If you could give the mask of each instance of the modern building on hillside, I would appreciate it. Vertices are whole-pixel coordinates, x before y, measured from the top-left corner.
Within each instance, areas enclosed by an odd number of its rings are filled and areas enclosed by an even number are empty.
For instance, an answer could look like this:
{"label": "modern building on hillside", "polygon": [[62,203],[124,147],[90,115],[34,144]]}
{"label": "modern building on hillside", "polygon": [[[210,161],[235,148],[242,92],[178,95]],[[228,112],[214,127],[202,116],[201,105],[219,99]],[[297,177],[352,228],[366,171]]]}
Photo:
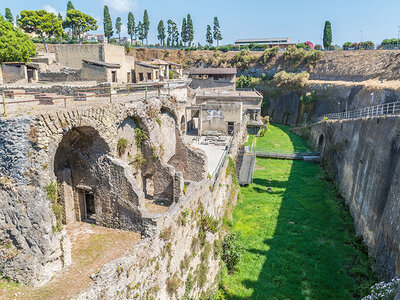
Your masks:
{"label": "modern building on hillside", "polygon": [[195,89],[200,88],[214,88],[235,89],[237,70],[236,68],[195,68],[190,71],[189,77],[192,79],[191,88]]}
{"label": "modern building on hillside", "polygon": [[235,45],[242,46],[248,46],[252,44],[261,45],[269,45],[267,46],[273,47],[277,46],[283,49],[287,48],[290,45],[295,45],[295,43],[290,42],[290,39],[286,37],[287,38],[269,38],[249,39],[240,39],[235,42]]}

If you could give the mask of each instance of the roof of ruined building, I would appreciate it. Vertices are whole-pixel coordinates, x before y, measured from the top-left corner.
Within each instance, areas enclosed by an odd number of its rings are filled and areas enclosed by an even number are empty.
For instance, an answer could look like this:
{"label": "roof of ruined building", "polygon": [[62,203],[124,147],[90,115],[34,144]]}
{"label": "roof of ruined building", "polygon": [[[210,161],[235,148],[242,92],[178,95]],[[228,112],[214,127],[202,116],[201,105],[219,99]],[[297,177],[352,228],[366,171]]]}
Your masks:
{"label": "roof of ruined building", "polygon": [[151,64],[152,63],[140,62],[135,62],[137,65],[149,68],[157,69],[160,68],[156,66]]}
{"label": "roof of ruined building", "polygon": [[288,37],[285,37],[281,38],[267,38],[249,39],[240,39],[235,41],[236,44],[241,43],[290,43],[290,39]]}
{"label": "roof of ruined building", "polygon": [[181,67],[182,65],[168,61],[163,60],[159,59],[152,59],[151,63],[153,64],[162,65],[170,65],[179,66]]}
{"label": "roof of ruined building", "polygon": [[39,67],[37,65],[29,63],[23,62],[3,62],[4,65],[20,66],[24,65],[28,67],[29,68],[39,69]]}
{"label": "roof of ruined building", "polygon": [[237,73],[237,69],[235,68],[192,68],[190,72],[191,75],[236,75]]}
{"label": "roof of ruined building", "polygon": [[89,64],[93,65],[100,66],[108,68],[119,68],[121,67],[120,64],[114,63],[109,63],[101,61],[87,60],[83,60],[83,62]]}
{"label": "roof of ruined building", "polygon": [[258,91],[254,90],[243,91],[241,90],[233,90],[211,89],[199,89],[194,92],[194,93],[196,97],[200,99],[203,98],[210,98],[221,99],[226,98],[230,99],[239,98],[247,98],[262,99],[263,97]]}

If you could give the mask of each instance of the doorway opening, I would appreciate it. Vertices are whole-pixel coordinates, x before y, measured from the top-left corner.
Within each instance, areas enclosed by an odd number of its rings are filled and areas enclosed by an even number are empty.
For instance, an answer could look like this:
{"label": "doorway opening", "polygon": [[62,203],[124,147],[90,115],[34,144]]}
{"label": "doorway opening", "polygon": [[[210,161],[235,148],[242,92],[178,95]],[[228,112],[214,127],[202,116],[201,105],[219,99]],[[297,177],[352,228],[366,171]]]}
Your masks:
{"label": "doorway opening", "polygon": [[93,192],[85,191],[83,196],[84,200],[84,217],[83,221],[86,222],[95,224],[96,223],[96,219],[95,202],[94,196]]}
{"label": "doorway opening", "polygon": [[228,122],[228,128],[227,132],[228,130],[228,135],[232,135],[234,131],[234,122]]}

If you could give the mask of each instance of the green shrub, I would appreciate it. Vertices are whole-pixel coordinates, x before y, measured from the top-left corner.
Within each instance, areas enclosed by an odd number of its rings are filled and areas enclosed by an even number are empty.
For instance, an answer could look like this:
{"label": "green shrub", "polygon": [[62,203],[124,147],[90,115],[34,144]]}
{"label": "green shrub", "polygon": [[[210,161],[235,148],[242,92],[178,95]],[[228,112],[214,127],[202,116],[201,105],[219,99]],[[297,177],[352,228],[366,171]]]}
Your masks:
{"label": "green shrub", "polygon": [[280,48],[276,46],[276,47],[266,49],[263,54],[262,59],[263,63],[266,64],[270,60],[277,55],[280,50]]}
{"label": "green shrub", "polygon": [[274,75],[272,82],[278,87],[299,91],[300,90],[307,88],[309,84],[308,80],[310,76],[308,72],[304,71],[304,72],[298,74],[294,73],[287,73],[286,71],[282,71]]}
{"label": "green shrub", "polygon": [[46,187],[47,195],[47,199],[51,201],[51,206],[52,210],[55,215],[56,219],[56,225],[57,226],[53,227],[53,231],[59,231],[59,233],[62,229],[63,209],[60,196],[60,184],[57,182],[51,181]]}
{"label": "green shrub", "polygon": [[169,70],[169,79],[174,79],[175,78],[175,74],[174,74],[173,70]]}
{"label": "green shrub", "polygon": [[259,85],[261,80],[260,78],[256,78],[251,76],[245,76],[243,75],[237,79],[236,83],[236,87],[239,88],[255,87]]}
{"label": "green shrub", "polygon": [[131,163],[136,169],[141,169],[143,167],[147,164],[147,160],[142,153],[137,153]]}
{"label": "green shrub", "polygon": [[306,105],[310,104],[318,100],[317,96],[315,91],[311,92],[308,92],[300,97],[302,103]]}
{"label": "green shrub", "polygon": [[299,48],[299,49],[294,46],[289,46],[283,54],[282,56],[285,62],[296,65],[297,64],[303,61],[307,56],[307,51],[301,48]]}
{"label": "green shrub", "polygon": [[178,289],[181,285],[182,283],[178,276],[176,274],[172,277],[167,279],[167,283],[166,281],[167,287],[167,291],[170,296],[171,296],[176,293]]}
{"label": "green shrub", "polygon": [[182,226],[185,226],[187,223],[187,217],[188,217],[190,213],[190,209],[188,208],[186,209],[185,209],[181,212],[180,221]]}
{"label": "green shrub", "polygon": [[117,143],[117,150],[120,156],[125,153],[126,149],[127,149],[129,143],[127,139],[125,138],[120,138]]}
{"label": "green shrub", "polygon": [[138,126],[138,127],[135,128],[135,139],[138,147],[141,147],[143,141],[148,139],[148,137],[146,133],[142,128]]}
{"label": "green shrub", "polygon": [[240,245],[237,240],[238,240],[238,234],[236,233],[232,233],[227,235],[226,235],[222,243],[222,253],[221,257],[230,273],[233,273],[236,269],[237,264],[239,263],[242,256],[242,249]]}

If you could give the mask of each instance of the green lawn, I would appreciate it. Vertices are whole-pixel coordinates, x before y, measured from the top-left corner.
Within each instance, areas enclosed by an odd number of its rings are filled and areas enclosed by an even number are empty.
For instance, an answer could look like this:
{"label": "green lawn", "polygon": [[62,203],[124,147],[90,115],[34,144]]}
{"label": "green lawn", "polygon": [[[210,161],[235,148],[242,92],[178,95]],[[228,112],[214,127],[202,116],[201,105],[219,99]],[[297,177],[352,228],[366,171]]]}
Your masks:
{"label": "green lawn", "polygon": [[[324,180],[324,173],[318,165],[310,162],[266,159],[258,159],[253,186],[241,188],[241,197],[233,215],[233,230],[241,233],[240,242],[244,248],[244,254],[237,272],[224,278],[223,285],[227,299],[348,299],[359,298],[361,294],[368,292],[368,287],[374,282],[365,250],[355,237],[353,227],[353,222],[331,182]],[[288,127],[271,125],[265,137],[257,138],[257,148],[270,147],[296,150],[309,148],[300,138],[288,132]],[[273,191],[267,192],[268,187]]]}
{"label": "green lawn", "polygon": [[303,142],[302,138],[289,131],[290,127],[283,125],[273,125],[271,124],[265,137],[257,138],[256,150],[260,151],[265,150],[277,150],[285,152],[291,152],[295,151],[300,152],[311,152],[310,148]]}

